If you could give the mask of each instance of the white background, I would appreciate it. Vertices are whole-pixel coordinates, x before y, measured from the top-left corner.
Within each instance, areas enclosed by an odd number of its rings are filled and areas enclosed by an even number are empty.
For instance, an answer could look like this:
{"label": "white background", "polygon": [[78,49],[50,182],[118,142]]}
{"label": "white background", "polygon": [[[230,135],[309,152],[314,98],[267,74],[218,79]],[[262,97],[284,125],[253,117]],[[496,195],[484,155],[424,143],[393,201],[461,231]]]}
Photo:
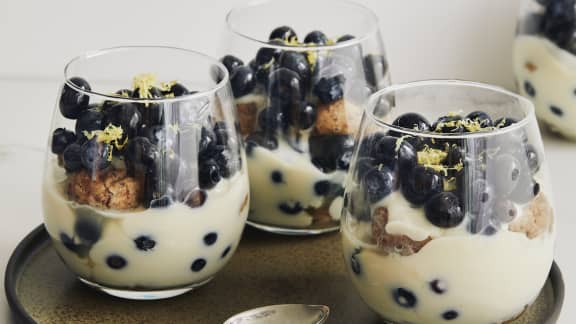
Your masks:
{"label": "white background", "polygon": [[[94,1],[68,0],[64,1],[0,0],[0,118],[0,161],[3,147],[10,145],[44,147],[48,132],[49,122],[64,64],[71,58],[85,51],[120,45],[163,44],[195,49],[217,57],[221,54],[225,12],[242,1],[209,0],[197,1],[120,1],[104,0]],[[511,48],[519,0],[364,0],[360,2],[373,9],[380,18],[380,26],[385,40],[394,82],[436,78],[457,78],[487,82],[511,88],[513,84],[511,64]],[[42,220],[38,197],[42,155],[31,153],[14,159],[19,167],[15,170],[7,164],[0,164],[0,280],[10,253],[20,239]],[[558,139],[546,137],[545,142],[548,161],[552,174],[558,218],[558,236],[557,259],[564,274],[567,287],[567,295],[560,324],[576,323],[576,310],[571,307],[576,299],[570,293],[576,289],[576,261],[571,247],[576,246],[576,222],[573,218],[571,201],[574,197],[576,146]],[[4,295],[0,293],[0,323],[10,323]],[[18,159],[26,159],[25,163],[18,163]]]}

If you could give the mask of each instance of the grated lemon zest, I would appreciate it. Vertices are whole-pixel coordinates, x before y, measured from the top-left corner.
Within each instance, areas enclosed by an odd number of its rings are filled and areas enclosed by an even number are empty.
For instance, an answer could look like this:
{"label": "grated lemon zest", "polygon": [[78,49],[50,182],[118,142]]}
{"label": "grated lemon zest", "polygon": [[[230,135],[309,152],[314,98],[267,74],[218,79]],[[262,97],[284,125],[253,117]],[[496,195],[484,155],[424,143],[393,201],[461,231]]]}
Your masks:
{"label": "grated lemon zest", "polygon": [[116,149],[120,150],[124,148],[128,141],[127,136],[121,144],[120,140],[122,139],[124,132],[122,127],[113,125],[114,124],[110,124],[103,130],[83,131],[83,135],[89,140],[92,140],[94,137],[99,142],[113,145]]}
{"label": "grated lemon zest", "polygon": [[147,99],[152,97],[150,91],[150,90],[157,82],[156,76],[151,73],[144,73],[138,75],[134,77],[133,82],[133,89],[139,89],[139,97],[142,99]]}
{"label": "grated lemon zest", "polygon": [[163,92],[167,92],[171,91],[171,88],[178,82],[174,80],[174,81],[167,82],[163,82],[160,84],[160,88]]}

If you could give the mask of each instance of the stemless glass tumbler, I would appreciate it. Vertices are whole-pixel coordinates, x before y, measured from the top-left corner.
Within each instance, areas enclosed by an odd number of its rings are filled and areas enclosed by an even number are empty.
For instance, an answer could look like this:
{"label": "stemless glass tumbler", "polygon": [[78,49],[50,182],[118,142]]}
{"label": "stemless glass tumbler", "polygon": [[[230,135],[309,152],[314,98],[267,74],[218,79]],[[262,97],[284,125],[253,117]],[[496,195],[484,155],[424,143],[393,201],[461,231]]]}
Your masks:
{"label": "stemless glass tumbler", "polygon": [[249,186],[233,100],[225,67],[217,61],[196,52],[166,47],[126,47],[99,51],[81,56],[68,63],[53,118],[43,184],[43,204],[46,228],[58,253],[67,266],[85,283],[112,295],[134,299],[154,299],[171,297],[185,292],[208,281],[227,263],[237,246],[248,214]]}
{"label": "stemless glass tumbler", "polygon": [[576,5],[574,0],[524,0],[518,23],[517,34],[514,43],[514,69],[516,77],[518,91],[534,103],[538,118],[548,126],[554,132],[558,133],[571,140],[576,142],[576,96]]}
{"label": "stemless glass tumbler", "polygon": [[354,3],[343,1],[262,1],[234,9],[227,15],[228,35],[226,42],[226,55],[221,60],[228,69],[239,115],[241,132],[246,141],[246,149],[251,188],[251,200],[249,224],[264,230],[286,234],[317,234],[338,229],[343,192],[342,183],[349,165],[354,135],[358,128],[362,112],[361,108],[370,94],[388,84],[388,65],[385,58],[376,16],[369,10]]}
{"label": "stemless glass tumbler", "polygon": [[361,126],[346,186],[342,231],[345,262],[353,283],[366,303],[388,321],[396,323],[498,323],[515,318],[535,300],[544,284],[553,260],[554,218],[542,144],[532,105],[528,100],[499,88],[475,83],[455,81],[424,81],[390,87],[377,93],[372,97]]}

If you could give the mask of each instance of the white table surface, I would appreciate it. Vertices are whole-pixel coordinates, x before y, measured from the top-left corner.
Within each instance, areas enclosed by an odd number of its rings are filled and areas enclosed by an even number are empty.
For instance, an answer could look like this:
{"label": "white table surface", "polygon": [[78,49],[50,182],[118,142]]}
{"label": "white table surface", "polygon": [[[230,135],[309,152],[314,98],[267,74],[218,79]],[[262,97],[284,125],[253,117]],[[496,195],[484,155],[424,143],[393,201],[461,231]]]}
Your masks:
{"label": "white table surface", "polygon": [[[40,202],[40,180],[44,155],[33,148],[41,149],[46,146],[52,109],[56,100],[58,82],[46,81],[0,81],[0,86],[3,96],[0,118],[0,216],[1,222],[0,229],[0,287],[3,291],[3,280],[5,268],[11,253],[21,239],[36,226],[42,222]],[[545,135],[545,148],[556,202],[558,236],[556,251],[556,259],[563,273],[566,286],[566,299],[559,323],[564,324],[576,323],[576,308],[572,307],[576,301],[572,292],[576,291],[576,260],[573,249],[576,244],[576,219],[572,214],[570,203],[575,198],[576,188],[576,145],[556,138]],[[0,296],[0,323],[11,323],[10,312],[3,292]],[[10,153],[16,151],[20,150],[20,154]]]}

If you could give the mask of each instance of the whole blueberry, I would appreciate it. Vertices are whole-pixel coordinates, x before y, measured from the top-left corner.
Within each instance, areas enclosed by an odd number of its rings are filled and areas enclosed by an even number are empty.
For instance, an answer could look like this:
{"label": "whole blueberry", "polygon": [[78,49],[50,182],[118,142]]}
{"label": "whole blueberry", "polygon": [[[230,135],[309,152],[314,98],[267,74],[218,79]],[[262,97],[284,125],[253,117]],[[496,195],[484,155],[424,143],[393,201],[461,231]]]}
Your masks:
{"label": "whole blueberry", "polygon": [[392,168],[396,160],[396,150],[398,138],[387,136],[375,136],[372,141],[365,145],[370,145],[369,149],[369,153],[367,156],[374,158],[377,164],[382,164]]}
{"label": "whole blueberry", "polygon": [[529,144],[527,145],[526,146],[526,157],[528,165],[532,173],[533,174],[537,173],[540,167],[540,163],[539,159],[538,154],[534,146],[530,144]]}
{"label": "whole blueberry", "polygon": [[533,98],[536,96],[536,91],[534,87],[530,81],[526,80],[527,81],[524,81],[523,87],[526,94]]}
{"label": "whole blueberry", "polygon": [[129,140],[127,147],[125,149],[125,156],[129,161],[147,166],[152,166],[158,161],[160,157],[160,153],[155,145],[152,144],[148,138],[143,137],[139,136]]}
{"label": "whole blueberry", "polygon": [[275,170],[271,173],[271,177],[270,177],[273,183],[282,183],[284,182],[284,178],[282,173],[280,171],[276,170]]}
{"label": "whole blueberry", "polygon": [[366,173],[362,179],[361,184],[366,196],[369,203],[373,204],[379,201],[389,195],[393,191],[394,187],[394,176],[392,171],[386,167],[377,167],[370,170]]}
{"label": "whole blueberry", "polygon": [[421,132],[429,131],[431,126],[425,117],[417,113],[405,113],[394,120],[392,124],[396,126],[412,130],[423,131]]}
{"label": "whole blueberry", "polygon": [[305,44],[324,45],[328,44],[328,38],[323,32],[315,30],[307,34],[304,40]]}
{"label": "whole blueberry", "polygon": [[89,132],[95,130],[103,130],[105,127],[105,117],[103,113],[97,110],[93,109],[87,109],[82,112],[78,118],[76,122],[75,129],[76,134],[78,137],[82,136],[84,131]]}
{"label": "whole blueberry", "polygon": [[303,100],[305,93],[299,74],[287,68],[278,68],[271,73],[269,79],[269,88],[268,90],[271,100],[279,102],[280,106],[290,105]]}
{"label": "whole blueberry", "polygon": [[364,57],[363,62],[364,71],[366,80],[368,84],[372,87],[376,88],[380,88],[384,80],[388,70],[388,64],[386,59],[384,56],[375,54],[369,54]]}
{"label": "whole blueberry", "polygon": [[216,143],[217,145],[228,146],[229,144],[230,135],[229,132],[228,127],[224,121],[219,121],[214,124],[213,131],[216,138]]}
{"label": "whole blueberry", "polygon": [[245,139],[246,145],[246,153],[250,156],[254,147],[259,146],[265,148],[269,150],[275,150],[278,146],[278,141],[275,136],[270,134],[260,133],[252,133]]}
{"label": "whole blueberry", "polygon": [[562,48],[567,46],[571,41],[576,30],[576,14],[574,6],[574,1],[570,0],[566,1],[549,1],[546,8],[541,24],[541,30],[545,37],[546,37]]}
{"label": "whole blueberry", "polygon": [[350,165],[353,155],[353,151],[346,151],[338,158],[337,163],[337,169],[344,170],[349,170]]}
{"label": "whole blueberry", "polygon": [[71,143],[63,152],[63,157],[64,167],[67,172],[72,172],[79,171],[82,167],[82,163],[81,159],[82,149],[81,145],[75,143]]}
{"label": "whole blueberry", "polygon": [[221,151],[224,148],[218,145],[217,146],[217,141],[216,136],[212,129],[213,128],[202,127],[200,132],[199,149],[199,153],[201,158],[209,158],[213,157]]}
{"label": "whole blueberry", "polygon": [[433,169],[418,165],[413,170],[411,173],[401,175],[401,189],[404,196],[410,203],[417,205],[421,205],[428,200],[434,195],[440,193],[443,189],[443,178],[441,174]]}
{"label": "whole blueberry", "polygon": [[329,172],[335,170],[338,166],[339,159],[348,151],[352,151],[354,143],[353,137],[349,135],[318,135],[309,137],[309,148],[313,163],[318,167],[325,172]]}
{"label": "whole blueberry", "polygon": [[100,239],[102,231],[102,223],[99,216],[89,209],[84,207],[76,209],[77,218],[74,227],[74,231],[76,235],[82,243],[89,244],[94,244]]}
{"label": "whole blueberry", "polygon": [[272,64],[272,63],[275,58],[280,56],[282,51],[280,49],[268,47],[263,47],[258,50],[258,51],[255,58],[255,62],[256,66],[261,66],[268,65]]}
{"label": "whole blueberry", "polygon": [[417,299],[414,293],[407,289],[403,288],[397,288],[392,290],[392,296],[394,300],[400,307],[407,308],[412,308],[416,307],[417,303]]}
{"label": "whole blueberry", "polygon": [[201,189],[210,189],[214,187],[222,178],[218,165],[213,159],[208,160],[200,161],[199,168],[199,181]]}
{"label": "whole blueberry", "polygon": [[473,111],[466,116],[466,119],[470,119],[471,121],[478,122],[479,124],[482,128],[491,127],[494,125],[493,121],[489,115],[485,112],[481,111]]}
{"label": "whole blueberry", "polygon": [[329,104],[335,101],[342,99],[344,95],[343,85],[344,79],[340,76],[336,76],[334,77],[324,77],[319,80],[314,86],[313,92],[318,98],[320,102],[325,104]]}
{"label": "whole blueberry", "polygon": [[[164,97],[162,90],[157,87],[153,86],[149,88],[147,93],[141,92],[141,89],[139,88],[134,89],[133,93],[132,94],[134,98],[139,99],[159,99]],[[149,107],[152,104],[148,104]]]}
{"label": "whole blueberry", "polygon": [[82,145],[81,154],[81,158],[82,166],[88,170],[89,172],[93,172],[104,169],[110,165],[111,161],[111,154],[113,149],[111,145],[104,143],[99,142],[95,137]]}
{"label": "whole blueberry", "polygon": [[136,104],[130,103],[121,103],[113,106],[108,109],[109,113],[108,117],[108,121],[117,126],[122,127],[124,134],[130,138],[136,136],[142,123],[142,116]]}
{"label": "whole blueberry", "polygon": [[437,294],[444,294],[447,290],[446,284],[444,281],[437,279],[435,279],[429,283],[430,289]]}
{"label": "whole blueberry", "polygon": [[262,130],[266,133],[274,133],[279,130],[285,129],[287,125],[287,118],[284,114],[282,110],[274,106],[261,110],[258,116],[258,124],[261,130]]}
{"label": "whole blueberry", "polygon": [[137,249],[141,250],[142,251],[149,251],[153,249],[156,245],[156,241],[151,238],[151,237],[147,235],[143,235],[134,239],[134,243]]}
{"label": "whole blueberry", "polygon": [[402,141],[398,150],[397,155],[397,162],[399,169],[400,173],[410,173],[417,164],[417,151],[410,143],[406,141]]}
{"label": "whole blueberry", "polygon": [[456,144],[453,144],[448,146],[448,150],[446,158],[444,162],[448,165],[450,166],[454,166],[460,163],[464,163],[464,155],[465,155],[461,147]]}
{"label": "whole blueberry", "polygon": [[294,42],[298,40],[297,34],[296,33],[291,27],[287,26],[281,26],[276,28],[271,32],[269,36],[269,40],[275,40],[277,39],[290,42]]}
{"label": "whole blueberry", "polygon": [[106,262],[109,267],[116,270],[119,270],[127,266],[128,261],[123,257],[119,255],[112,255],[108,257],[107,256]]}
{"label": "whole blueberry", "polygon": [[464,212],[462,209],[461,204],[457,196],[451,192],[440,192],[428,199],[424,206],[425,215],[429,222],[438,227],[445,228],[450,228],[458,226],[464,219]]}
{"label": "whole blueberry", "polygon": [[194,272],[198,272],[202,270],[206,265],[207,264],[206,260],[202,258],[198,258],[193,262],[191,266],[191,270]]}
{"label": "whole blueberry", "polygon": [[230,75],[239,67],[244,65],[244,62],[240,59],[232,55],[226,55],[220,59],[221,63],[225,66]]}
{"label": "whole blueberry", "polygon": [[76,141],[76,136],[74,132],[66,130],[65,128],[57,128],[53,133],[52,138],[51,149],[52,153],[57,154],[62,154],[68,146]]}
{"label": "whole blueberry", "polygon": [[183,85],[180,83],[176,82],[172,84],[171,84],[168,90],[162,92],[164,96],[171,94],[175,97],[177,97],[185,95],[190,93],[190,91]]}
{"label": "whole blueberry", "polygon": [[460,122],[464,119],[459,115],[451,115],[447,116],[443,116],[439,118],[432,126],[432,131],[440,133],[450,134],[459,133],[463,133],[465,130],[464,126]]}
{"label": "whole blueberry", "polygon": [[207,234],[206,234],[203,239],[204,243],[208,246],[212,245],[216,242],[218,238],[218,234],[215,232],[211,232]]}
{"label": "whole blueberry", "polygon": [[309,102],[304,101],[296,106],[296,110],[292,113],[290,121],[291,124],[301,130],[305,130],[310,128],[316,123],[317,110],[315,106]]}
{"label": "whole blueberry", "polygon": [[[60,111],[63,116],[70,119],[74,119],[78,118],[83,111],[88,108],[90,97],[87,95],[70,86],[66,83],[63,87],[62,92],[60,99],[59,104]],[[78,88],[85,91],[90,91],[91,89],[89,83],[85,79],[78,77],[72,77],[67,81]]]}
{"label": "whole blueberry", "polygon": [[309,82],[311,74],[310,65],[307,57],[305,53],[292,51],[285,51],[280,55],[278,63],[279,67],[288,69],[293,71],[297,73],[302,83],[306,86]]}
{"label": "whole blueberry", "polygon": [[223,150],[217,154],[214,158],[219,169],[220,174],[224,178],[228,178],[235,174],[235,173],[241,169],[241,158],[237,155],[233,155],[230,150]]}
{"label": "whole blueberry", "polygon": [[230,83],[235,98],[238,98],[248,94],[253,91],[256,85],[256,79],[253,71],[250,67],[246,66],[238,66],[230,76]]}
{"label": "whole blueberry", "polygon": [[456,319],[459,315],[457,311],[453,310],[449,310],[447,311],[446,311],[442,314],[442,318],[448,321]]}

